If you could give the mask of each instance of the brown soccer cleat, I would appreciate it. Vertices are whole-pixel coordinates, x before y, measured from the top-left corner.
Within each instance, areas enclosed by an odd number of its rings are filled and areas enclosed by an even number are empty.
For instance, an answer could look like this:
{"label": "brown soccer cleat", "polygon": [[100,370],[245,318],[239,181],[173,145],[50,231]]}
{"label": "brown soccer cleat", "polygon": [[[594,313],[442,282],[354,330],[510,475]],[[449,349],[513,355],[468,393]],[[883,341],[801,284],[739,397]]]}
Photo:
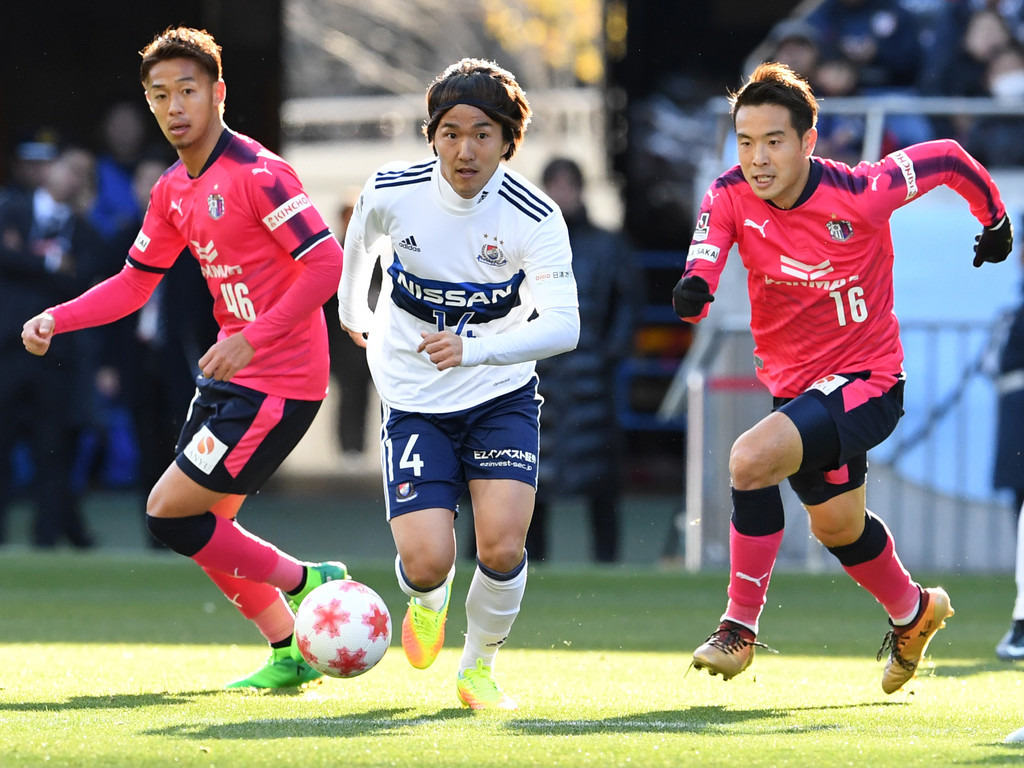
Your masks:
{"label": "brown soccer cleat", "polygon": [[888,694],[894,693],[915,676],[918,666],[926,651],[929,643],[937,631],[945,626],[946,619],[954,615],[948,595],[941,587],[922,589],[921,607],[915,621],[904,627],[894,627],[886,634],[877,656],[877,660],[881,660],[886,650],[891,651],[883,672],[882,681],[883,691]]}
{"label": "brown soccer cleat", "polygon": [[754,633],[747,627],[728,620],[723,620],[716,631],[710,635],[704,643],[695,650],[691,666],[699,670],[706,668],[711,676],[721,674],[724,680],[729,680],[749,667],[753,659],[755,646],[759,646],[773,652],[778,652],[763,643],[756,641]]}

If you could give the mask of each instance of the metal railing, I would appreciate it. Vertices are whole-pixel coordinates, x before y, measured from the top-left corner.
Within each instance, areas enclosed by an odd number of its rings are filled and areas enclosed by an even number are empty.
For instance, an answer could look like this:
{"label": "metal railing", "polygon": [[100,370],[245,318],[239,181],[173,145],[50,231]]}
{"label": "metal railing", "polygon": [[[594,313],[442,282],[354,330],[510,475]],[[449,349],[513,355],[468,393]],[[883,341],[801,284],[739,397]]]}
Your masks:
{"label": "metal railing", "polygon": [[[868,504],[892,529],[901,558],[910,569],[952,571],[1012,571],[1016,549],[1009,499],[992,489],[970,488],[965,470],[972,461],[990,464],[991,451],[978,451],[977,446],[992,447],[991,429],[975,417],[979,405],[968,397],[973,386],[994,409],[995,388],[982,360],[990,353],[996,334],[994,325],[903,322],[902,335],[915,356],[908,381],[907,416],[891,437],[869,455]],[[772,398],[750,372],[753,341],[744,322],[701,329],[663,404],[661,415],[686,413],[687,427],[685,511],[679,521],[688,571],[727,566],[731,504],[727,463],[731,445],[737,436],[769,412]],[[786,533],[779,559],[780,566],[814,571],[838,567],[813,538],[797,498],[784,482],[783,495],[787,512]],[[941,381],[929,373],[941,370],[954,374]],[[959,370],[949,371],[950,359],[963,361]]]}

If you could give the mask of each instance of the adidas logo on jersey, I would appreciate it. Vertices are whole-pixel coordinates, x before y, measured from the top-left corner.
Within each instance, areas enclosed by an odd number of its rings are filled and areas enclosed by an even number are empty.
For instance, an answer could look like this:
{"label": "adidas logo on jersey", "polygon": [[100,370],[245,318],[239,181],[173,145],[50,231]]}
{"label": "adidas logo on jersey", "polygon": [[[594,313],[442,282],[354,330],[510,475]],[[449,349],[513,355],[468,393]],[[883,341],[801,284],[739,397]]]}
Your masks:
{"label": "adidas logo on jersey", "polygon": [[421,250],[417,244],[414,236],[410,235],[410,236],[402,240],[398,244],[398,246],[407,250],[415,252],[419,252]]}

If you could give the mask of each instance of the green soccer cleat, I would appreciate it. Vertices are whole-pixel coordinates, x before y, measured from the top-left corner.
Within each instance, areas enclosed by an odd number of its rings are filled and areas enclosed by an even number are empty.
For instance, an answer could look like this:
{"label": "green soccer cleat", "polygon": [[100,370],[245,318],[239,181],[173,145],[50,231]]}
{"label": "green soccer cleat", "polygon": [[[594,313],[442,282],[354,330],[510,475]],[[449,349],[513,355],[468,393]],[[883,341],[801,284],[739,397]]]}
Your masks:
{"label": "green soccer cleat", "polygon": [[515,701],[501,690],[494,680],[491,667],[484,666],[482,659],[477,659],[475,668],[460,673],[457,680],[457,695],[463,706],[474,710],[497,709],[515,710],[519,708]]}
{"label": "green soccer cleat", "polygon": [[301,591],[295,595],[287,594],[286,596],[292,609],[296,611],[304,598],[317,587],[331,581],[351,579],[344,562],[331,561],[318,564],[306,564],[306,581]]}
{"label": "green soccer cleat", "polygon": [[445,601],[440,611],[435,611],[417,604],[414,598],[410,599],[402,627],[402,643],[405,654],[411,665],[418,669],[425,669],[431,665],[438,655],[443,645],[445,634],[445,625],[451,594],[451,584],[445,586]]}
{"label": "green soccer cleat", "polygon": [[303,661],[297,661],[293,656],[292,647],[271,649],[271,654],[264,666],[247,677],[230,683],[224,686],[228,689],[250,688],[255,689],[281,689],[298,687],[323,676]]}

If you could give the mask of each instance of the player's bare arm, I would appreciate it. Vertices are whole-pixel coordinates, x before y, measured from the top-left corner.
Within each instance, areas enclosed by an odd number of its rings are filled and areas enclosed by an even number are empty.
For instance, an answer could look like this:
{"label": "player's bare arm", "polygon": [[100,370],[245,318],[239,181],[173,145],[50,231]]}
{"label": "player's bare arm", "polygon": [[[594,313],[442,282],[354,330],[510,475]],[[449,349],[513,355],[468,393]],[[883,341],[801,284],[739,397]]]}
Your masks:
{"label": "player's bare arm", "polygon": [[423,340],[417,348],[417,352],[426,352],[431,362],[441,371],[461,365],[463,357],[463,343],[461,337],[449,331],[429,333],[423,332],[421,334]]}
{"label": "player's bare arm", "polygon": [[213,344],[209,349],[199,360],[199,366],[204,376],[221,381],[230,381],[233,376],[250,363],[256,352],[242,333],[237,333]]}
{"label": "player's bare arm", "polygon": [[47,312],[43,312],[27,321],[23,326],[22,339],[26,350],[34,355],[41,356],[47,353],[52,338],[55,325],[53,316]]}

